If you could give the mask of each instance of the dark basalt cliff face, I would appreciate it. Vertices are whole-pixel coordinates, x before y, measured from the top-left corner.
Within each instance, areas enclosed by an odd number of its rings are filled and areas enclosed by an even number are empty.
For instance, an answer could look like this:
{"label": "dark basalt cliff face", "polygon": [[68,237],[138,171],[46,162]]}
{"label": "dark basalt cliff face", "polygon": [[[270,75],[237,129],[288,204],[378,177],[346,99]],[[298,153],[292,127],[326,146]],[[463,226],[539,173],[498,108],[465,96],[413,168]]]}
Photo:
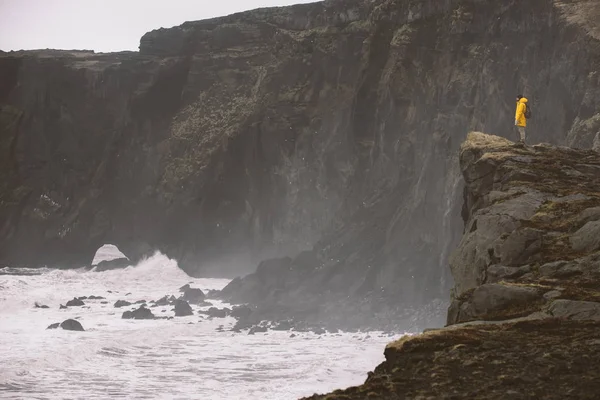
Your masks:
{"label": "dark basalt cliff face", "polygon": [[322,299],[379,299],[356,311],[371,315],[383,304],[407,308],[446,298],[451,284],[445,261],[459,239],[462,187],[455,153],[469,128],[511,136],[515,93],[524,92],[532,101],[536,116],[529,130],[530,140],[591,146],[600,128],[600,76],[596,71],[600,54],[595,1],[348,0],[260,10],[150,32],[142,38],[139,53],[94,54],[87,52],[41,51],[0,54],[0,264],[71,267],[89,264],[97,248],[106,242],[117,245],[132,262],[157,249],[176,259],[187,272],[196,275],[221,275],[252,271],[260,260],[312,250],[295,258],[266,264],[286,266],[249,277],[252,286],[240,285],[246,301],[260,292],[286,306],[306,297],[305,312],[315,314]]}
{"label": "dark basalt cliff face", "polygon": [[452,258],[452,272],[456,283],[448,316],[448,327],[405,338],[388,345],[385,351],[386,360],[370,374],[364,385],[310,398],[328,400],[379,399],[384,400],[419,399],[596,399],[600,388],[600,155],[594,151],[542,145],[528,147],[518,146],[503,138],[473,132],[462,147],[460,160],[466,184],[465,233]]}

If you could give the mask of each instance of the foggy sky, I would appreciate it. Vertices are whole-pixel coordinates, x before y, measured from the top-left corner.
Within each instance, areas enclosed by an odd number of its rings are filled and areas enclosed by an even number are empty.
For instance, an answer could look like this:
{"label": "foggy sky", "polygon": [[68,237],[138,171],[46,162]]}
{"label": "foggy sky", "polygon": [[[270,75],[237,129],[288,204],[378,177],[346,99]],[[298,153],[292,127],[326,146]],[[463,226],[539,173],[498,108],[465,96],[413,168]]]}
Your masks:
{"label": "foggy sky", "polygon": [[137,50],[141,36],[145,33],[154,29],[179,25],[184,22],[209,18],[255,8],[314,2],[315,0],[83,0],[0,0],[0,50],[7,51],[11,50],[52,48],[57,49],[87,49],[103,52],[125,50]]}

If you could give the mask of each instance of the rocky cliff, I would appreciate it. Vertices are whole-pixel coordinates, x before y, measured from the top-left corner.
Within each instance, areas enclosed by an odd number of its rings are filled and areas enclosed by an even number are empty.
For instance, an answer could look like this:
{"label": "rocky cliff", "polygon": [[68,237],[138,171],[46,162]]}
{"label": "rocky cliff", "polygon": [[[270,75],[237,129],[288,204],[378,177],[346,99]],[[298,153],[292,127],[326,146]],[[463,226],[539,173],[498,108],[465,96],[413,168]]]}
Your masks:
{"label": "rocky cliff", "polygon": [[599,364],[600,354],[600,189],[600,154],[594,151],[544,145],[529,147],[518,146],[500,137],[471,133],[461,150],[461,164],[466,184],[465,233],[452,258],[452,272],[456,282],[446,328],[437,329],[392,343],[385,350],[386,361],[377,367],[362,386],[310,399],[438,399],[442,398],[465,399],[595,399],[600,388]]}
{"label": "rocky cliff", "polygon": [[[142,38],[139,52],[108,54],[84,52],[38,51],[0,54],[0,264],[71,267],[89,263],[100,244],[113,243],[133,261],[157,249],[178,260],[183,269],[194,275],[225,275],[253,271],[258,262],[272,256],[292,256],[263,264],[261,270],[238,288],[245,302],[265,293],[282,309],[294,308],[294,314],[333,315],[335,310],[322,311],[323,299],[339,305],[352,298],[351,314],[375,315],[392,322],[397,311],[445,299],[451,284],[445,261],[460,237],[461,182],[455,152],[471,128],[511,136],[515,93],[522,92],[532,100],[536,118],[529,130],[530,140],[591,147],[599,128],[600,80],[596,1],[566,0],[507,1],[455,0],[347,0],[260,10],[150,32]],[[350,325],[363,325],[360,318]]]}

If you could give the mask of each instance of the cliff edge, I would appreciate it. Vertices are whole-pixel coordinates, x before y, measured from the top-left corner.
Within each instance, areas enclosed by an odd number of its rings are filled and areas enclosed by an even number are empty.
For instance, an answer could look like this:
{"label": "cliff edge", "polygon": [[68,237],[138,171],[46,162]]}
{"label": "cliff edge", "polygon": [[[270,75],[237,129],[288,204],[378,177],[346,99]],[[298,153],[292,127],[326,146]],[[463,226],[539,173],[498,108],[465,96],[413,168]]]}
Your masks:
{"label": "cliff edge", "polygon": [[404,338],[388,345],[385,351],[386,360],[370,374],[364,385],[309,399],[345,400],[356,399],[524,399],[595,399],[600,388],[600,227],[600,154],[594,151],[544,145],[518,146],[505,139],[480,133],[471,133],[461,147],[460,161],[465,183],[464,209],[465,231],[460,244],[452,256],[451,267],[455,282],[447,327]]}

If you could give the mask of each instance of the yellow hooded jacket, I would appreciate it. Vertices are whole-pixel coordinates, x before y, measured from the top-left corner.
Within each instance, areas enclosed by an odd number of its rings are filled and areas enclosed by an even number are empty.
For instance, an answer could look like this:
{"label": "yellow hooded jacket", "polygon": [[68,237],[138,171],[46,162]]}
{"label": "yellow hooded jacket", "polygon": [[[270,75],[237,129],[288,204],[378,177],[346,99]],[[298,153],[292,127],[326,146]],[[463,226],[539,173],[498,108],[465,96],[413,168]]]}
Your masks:
{"label": "yellow hooded jacket", "polygon": [[515,124],[518,126],[522,127],[526,127],[527,123],[525,116],[526,104],[528,101],[527,99],[523,97],[516,104]]}

